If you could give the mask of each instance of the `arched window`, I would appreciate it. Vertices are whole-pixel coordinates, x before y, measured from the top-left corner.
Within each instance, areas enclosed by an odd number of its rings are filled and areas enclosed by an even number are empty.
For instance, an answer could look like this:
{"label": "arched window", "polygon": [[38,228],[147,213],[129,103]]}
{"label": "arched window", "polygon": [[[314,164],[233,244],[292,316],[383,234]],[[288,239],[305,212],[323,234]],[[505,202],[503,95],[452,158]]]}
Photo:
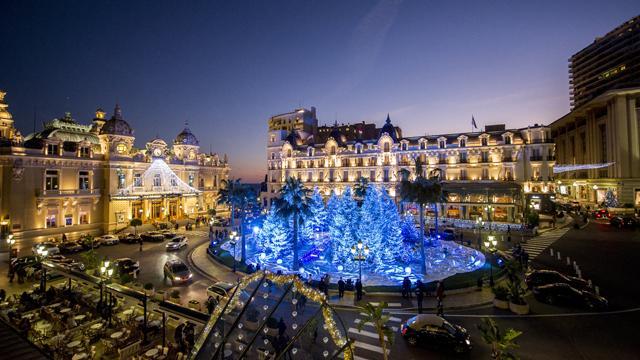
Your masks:
{"label": "arched window", "polygon": [[313,156],[313,148],[309,147],[308,150],[308,156]]}
{"label": "arched window", "polygon": [[487,137],[483,137],[482,139],[481,137],[481,144],[482,146],[486,146],[488,145],[488,141]]}
{"label": "arched window", "polygon": [[390,150],[390,143],[386,142],[385,144],[384,142],[384,146],[383,151],[385,152],[389,152]]}
{"label": "arched window", "polygon": [[510,143],[511,145],[512,141],[511,136],[505,136],[505,144],[509,145]]}
{"label": "arched window", "polygon": [[402,143],[401,146],[401,150],[406,151],[408,148],[408,144],[406,143]]}
{"label": "arched window", "polygon": [[289,149],[287,151],[287,157],[291,157],[292,155],[292,151],[293,150]]}
{"label": "arched window", "polygon": [[421,150],[425,150],[426,148],[427,143],[426,141],[422,141],[421,143],[420,141],[420,148]]}
{"label": "arched window", "polygon": [[360,145],[356,145],[356,154],[361,154],[362,152],[362,146]]}
{"label": "arched window", "polygon": [[153,180],[153,186],[158,186],[156,187],[162,186],[162,182],[161,175],[159,174],[155,174]]}
{"label": "arched window", "polygon": [[336,148],[335,146],[331,146],[330,149],[330,155],[335,155],[336,153]]}
{"label": "arched window", "polygon": [[460,139],[459,146],[462,148],[466,147],[466,140],[464,139]]}
{"label": "arched window", "polygon": [[440,140],[439,143],[439,148],[444,149],[446,146],[446,142],[444,140]]}

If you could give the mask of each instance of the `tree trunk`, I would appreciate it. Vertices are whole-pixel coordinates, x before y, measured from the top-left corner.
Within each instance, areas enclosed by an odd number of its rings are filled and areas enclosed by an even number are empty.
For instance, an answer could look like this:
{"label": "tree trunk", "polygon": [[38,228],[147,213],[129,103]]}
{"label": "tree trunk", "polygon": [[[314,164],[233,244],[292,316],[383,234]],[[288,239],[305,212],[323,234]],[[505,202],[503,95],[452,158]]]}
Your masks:
{"label": "tree trunk", "polygon": [[230,219],[230,224],[232,231],[235,227],[235,217],[234,215],[235,211],[235,207],[233,203],[231,203],[230,206],[230,212],[231,210]]}
{"label": "tree trunk", "polygon": [[244,208],[243,207],[242,212],[242,213],[240,217],[240,225],[241,245],[241,262],[245,264],[246,256],[246,241],[244,224],[245,214]]}
{"label": "tree trunk", "polygon": [[382,348],[383,352],[383,358],[384,360],[388,360],[387,348],[387,344],[384,337],[385,337],[384,332],[383,332],[379,330],[378,333],[380,344]]}
{"label": "tree trunk", "polygon": [[420,236],[419,238],[420,244],[421,260],[422,258],[421,265],[421,271],[423,275],[426,275],[427,270],[426,269],[426,256],[424,246],[424,235],[425,237],[424,228],[425,224],[424,223],[424,206],[423,204],[419,204],[419,214],[420,232]]}
{"label": "tree trunk", "polygon": [[435,226],[436,240],[439,234],[438,229],[438,204],[437,201],[434,205],[435,221],[434,228]]}
{"label": "tree trunk", "polygon": [[298,223],[297,214],[294,214],[293,217],[293,235],[292,233],[293,239],[292,243],[293,249],[293,266],[292,271],[297,271],[299,267],[298,266]]}

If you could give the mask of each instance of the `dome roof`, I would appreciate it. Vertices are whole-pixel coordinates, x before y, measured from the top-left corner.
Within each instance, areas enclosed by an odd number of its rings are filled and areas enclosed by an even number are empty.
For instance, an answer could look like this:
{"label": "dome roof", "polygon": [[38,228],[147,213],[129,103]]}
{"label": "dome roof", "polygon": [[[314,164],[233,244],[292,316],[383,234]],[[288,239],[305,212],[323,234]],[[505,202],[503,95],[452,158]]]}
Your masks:
{"label": "dome roof", "polygon": [[396,128],[391,124],[391,122],[389,114],[388,113],[387,118],[385,124],[381,129],[380,132],[380,136],[382,136],[382,134],[386,133],[397,143],[398,139]]}
{"label": "dome roof", "polygon": [[341,133],[337,123],[337,120],[334,124],[334,125],[330,134],[330,138],[331,136],[338,144],[339,145],[344,145],[346,142],[346,136],[342,133]]}
{"label": "dome roof", "polygon": [[199,142],[195,136],[191,131],[185,124],[185,128],[179,133],[174,141],[175,146],[176,145],[188,145],[199,146]]}
{"label": "dome roof", "polygon": [[122,118],[122,114],[120,106],[116,103],[114,114],[111,119],[107,120],[102,127],[99,134],[113,135],[128,136],[133,136],[133,130],[127,122]]}

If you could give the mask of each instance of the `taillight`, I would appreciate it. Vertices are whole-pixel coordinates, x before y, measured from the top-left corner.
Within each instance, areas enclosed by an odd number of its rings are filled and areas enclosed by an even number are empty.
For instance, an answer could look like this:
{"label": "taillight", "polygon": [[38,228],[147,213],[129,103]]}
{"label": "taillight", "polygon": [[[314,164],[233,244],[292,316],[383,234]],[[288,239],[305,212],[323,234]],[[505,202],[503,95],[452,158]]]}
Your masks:
{"label": "taillight", "polygon": [[402,325],[401,326],[401,333],[402,335],[406,335],[407,330],[407,326],[406,328],[404,324]]}

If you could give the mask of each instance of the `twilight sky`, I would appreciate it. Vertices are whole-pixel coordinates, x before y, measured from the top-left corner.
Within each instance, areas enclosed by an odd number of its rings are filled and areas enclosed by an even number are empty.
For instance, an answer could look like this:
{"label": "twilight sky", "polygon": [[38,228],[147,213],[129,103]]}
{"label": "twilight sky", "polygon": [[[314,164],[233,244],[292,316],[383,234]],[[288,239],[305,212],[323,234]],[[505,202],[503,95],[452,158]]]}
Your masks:
{"label": "twilight sky", "polygon": [[110,117],[115,103],[120,102],[125,119],[135,128],[136,145],[140,147],[157,135],[170,142],[188,120],[203,149],[229,154],[234,176],[250,181],[261,180],[265,172],[267,117],[299,107],[317,106],[320,123],[372,121],[380,125],[388,113],[406,135],[469,131],[472,113],[479,125],[505,123],[511,128],[536,123],[549,123],[568,112],[568,57],[640,11],[637,0],[563,1],[342,1],[44,1],[11,0],[3,2],[0,29],[0,88],[8,92],[7,98],[18,127],[25,135],[33,130],[34,111],[39,125],[70,110],[80,123],[89,123],[96,107],[103,107]]}

